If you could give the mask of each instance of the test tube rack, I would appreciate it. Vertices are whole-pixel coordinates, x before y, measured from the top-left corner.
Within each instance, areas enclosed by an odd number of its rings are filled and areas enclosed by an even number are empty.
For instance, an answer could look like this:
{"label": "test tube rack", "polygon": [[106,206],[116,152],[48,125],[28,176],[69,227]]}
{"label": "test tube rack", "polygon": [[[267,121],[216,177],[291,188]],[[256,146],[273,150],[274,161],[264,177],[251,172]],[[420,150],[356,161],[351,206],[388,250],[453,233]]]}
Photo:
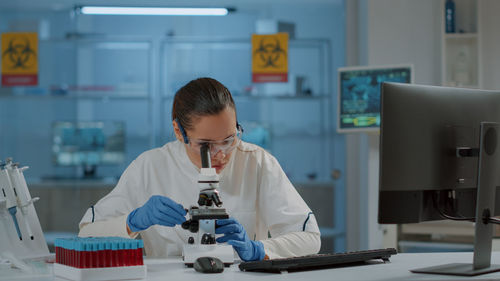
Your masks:
{"label": "test tube rack", "polygon": [[146,278],[146,267],[143,261],[143,241],[139,240],[117,237],[77,237],[73,238],[61,238],[55,240],[56,263],[54,265],[54,275],[72,280],[98,281],[103,280],[134,279],[142,279]]}

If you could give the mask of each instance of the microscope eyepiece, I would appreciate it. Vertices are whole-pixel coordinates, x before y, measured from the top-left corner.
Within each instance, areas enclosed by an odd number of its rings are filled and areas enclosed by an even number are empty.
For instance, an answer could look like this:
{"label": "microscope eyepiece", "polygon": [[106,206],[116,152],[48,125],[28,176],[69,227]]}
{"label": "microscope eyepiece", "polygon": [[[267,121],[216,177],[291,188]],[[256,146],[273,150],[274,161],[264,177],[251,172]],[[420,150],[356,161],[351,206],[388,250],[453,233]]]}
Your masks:
{"label": "microscope eyepiece", "polygon": [[211,168],[210,151],[210,144],[208,143],[203,143],[200,148],[200,153],[202,165],[202,168]]}

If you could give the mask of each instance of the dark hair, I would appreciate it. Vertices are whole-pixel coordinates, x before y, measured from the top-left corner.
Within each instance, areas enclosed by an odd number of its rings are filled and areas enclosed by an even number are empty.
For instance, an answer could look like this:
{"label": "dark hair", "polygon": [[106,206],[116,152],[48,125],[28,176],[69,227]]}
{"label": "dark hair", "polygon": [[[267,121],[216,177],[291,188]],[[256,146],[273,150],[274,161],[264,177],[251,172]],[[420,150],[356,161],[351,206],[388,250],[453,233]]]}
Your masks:
{"label": "dark hair", "polygon": [[172,120],[177,120],[184,129],[191,129],[193,118],[210,115],[215,115],[221,112],[228,106],[232,108],[236,111],[234,101],[228,89],[222,84],[216,80],[211,78],[199,78],[191,81],[177,91],[174,98],[172,110]]}

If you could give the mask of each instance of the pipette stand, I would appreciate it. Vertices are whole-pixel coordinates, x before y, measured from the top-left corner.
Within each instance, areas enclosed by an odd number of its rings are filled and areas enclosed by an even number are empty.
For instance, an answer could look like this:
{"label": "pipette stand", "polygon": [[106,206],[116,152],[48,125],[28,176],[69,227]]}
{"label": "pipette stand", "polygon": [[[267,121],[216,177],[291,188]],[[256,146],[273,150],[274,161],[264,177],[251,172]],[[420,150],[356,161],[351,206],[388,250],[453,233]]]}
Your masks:
{"label": "pipette stand", "polygon": [[[46,241],[33,203],[40,198],[31,198],[24,176],[23,172],[28,167],[18,168],[18,164],[12,163],[12,159],[7,159],[7,163],[0,166],[0,253],[9,253],[21,260],[46,257],[50,255]],[[12,216],[8,209],[15,208],[17,212]]]}

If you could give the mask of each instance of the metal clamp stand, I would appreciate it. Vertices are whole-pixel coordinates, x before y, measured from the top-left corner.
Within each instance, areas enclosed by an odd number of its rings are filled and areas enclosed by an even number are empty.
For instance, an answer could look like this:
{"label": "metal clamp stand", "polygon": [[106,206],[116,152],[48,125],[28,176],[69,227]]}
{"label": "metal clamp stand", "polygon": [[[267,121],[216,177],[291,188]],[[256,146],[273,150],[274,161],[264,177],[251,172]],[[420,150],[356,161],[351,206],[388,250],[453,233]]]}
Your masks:
{"label": "metal clamp stand", "polygon": [[[492,224],[487,222],[495,212],[495,194],[496,188],[500,183],[498,170],[500,170],[500,124],[491,122],[481,122],[478,174],[477,193],[477,199],[475,221],[474,256],[472,264],[468,263],[454,263],[412,270],[411,271],[415,273],[425,273],[466,276],[472,276],[500,271],[500,265],[491,265],[491,259],[492,241],[493,231]],[[477,156],[476,149],[470,149],[469,153],[462,148],[459,154],[463,157],[473,157]]]}
{"label": "metal clamp stand", "polygon": [[39,199],[38,197],[32,198],[31,196],[23,172],[29,167],[19,167],[19,164],[13,162],[12,158],[8,158],[5,164],[0,164],[0,256],[7,254],[19,260],[35,258],[48,257],[50,253],[42,231],[38,217],[33,203]]}

